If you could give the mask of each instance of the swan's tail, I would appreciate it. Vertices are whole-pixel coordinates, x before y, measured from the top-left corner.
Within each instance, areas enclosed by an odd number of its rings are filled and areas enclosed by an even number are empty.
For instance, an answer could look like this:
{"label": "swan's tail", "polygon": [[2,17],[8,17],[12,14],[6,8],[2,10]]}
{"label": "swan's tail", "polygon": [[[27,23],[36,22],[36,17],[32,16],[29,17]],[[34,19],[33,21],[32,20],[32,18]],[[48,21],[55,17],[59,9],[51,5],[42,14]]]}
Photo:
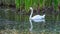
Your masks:
{"label": "swan's tail", "polygon": [[45,13],[43,16],[45,17]]}

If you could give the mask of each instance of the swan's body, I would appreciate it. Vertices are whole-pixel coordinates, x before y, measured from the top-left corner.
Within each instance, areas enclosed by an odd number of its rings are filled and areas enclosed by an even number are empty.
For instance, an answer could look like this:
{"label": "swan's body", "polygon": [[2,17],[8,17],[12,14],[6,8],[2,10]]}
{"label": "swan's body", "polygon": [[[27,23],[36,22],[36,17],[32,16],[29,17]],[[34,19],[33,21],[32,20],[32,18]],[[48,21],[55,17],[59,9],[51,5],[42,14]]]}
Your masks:
{"label": "swan's body", "polygon": [[45,21],[45,15],[36,15],[32,17],[31,20],[35,22],[40,22]]}
{"label": "swan's body", "polygon": [[32,17],[33,11],[32,7],[30,7],[31,12],[30,19],[31,20],[35,22],[40,22],[44,21],[45,23],[45,14],[43,15],[36,15]]}

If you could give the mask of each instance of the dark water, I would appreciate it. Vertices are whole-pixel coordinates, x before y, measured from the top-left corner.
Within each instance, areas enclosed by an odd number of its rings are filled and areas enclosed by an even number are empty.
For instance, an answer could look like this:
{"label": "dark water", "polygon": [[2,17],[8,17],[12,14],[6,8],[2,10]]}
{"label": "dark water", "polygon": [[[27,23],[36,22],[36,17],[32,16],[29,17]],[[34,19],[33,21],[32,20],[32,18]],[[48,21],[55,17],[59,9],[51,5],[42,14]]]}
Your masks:
{"label": "dark water", "polygon": [[[3,10],[5,9],[1,10],[0,8],[0,30],[5,29],[12,29],[25,30],[29,30],[30,28],[29,16],[28,15],[24,15],[18,14],[18,15],[14,13],[16,12],[12,11],[10,13],[10,10],[5,10],[7,9]],[[33,29],[31,30],[36,31],[60,31],[60,23],[58,15],[57,17],[53,16],[55,15],[49,16],[46,15],[45,21],[47,21],[45,23],[41,22],[37,23],[36,22],[32,22],[33,26]]]}

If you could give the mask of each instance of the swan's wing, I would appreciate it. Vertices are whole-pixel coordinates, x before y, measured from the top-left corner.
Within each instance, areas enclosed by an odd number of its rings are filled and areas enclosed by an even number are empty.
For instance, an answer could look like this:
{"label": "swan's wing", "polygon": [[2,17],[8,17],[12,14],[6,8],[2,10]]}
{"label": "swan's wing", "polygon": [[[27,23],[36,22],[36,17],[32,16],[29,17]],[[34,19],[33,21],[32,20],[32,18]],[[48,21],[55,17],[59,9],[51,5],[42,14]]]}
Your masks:
{"label": "swan's wing", "polygon": [[36,15],[31,18],[33,19],[41,19],[41,16],[40,15]]}
{"label": "swan's wing", "polygon": [[40,15],[36,15],[34,16],[30,19],[35,20],[40,20],[46,17]]}

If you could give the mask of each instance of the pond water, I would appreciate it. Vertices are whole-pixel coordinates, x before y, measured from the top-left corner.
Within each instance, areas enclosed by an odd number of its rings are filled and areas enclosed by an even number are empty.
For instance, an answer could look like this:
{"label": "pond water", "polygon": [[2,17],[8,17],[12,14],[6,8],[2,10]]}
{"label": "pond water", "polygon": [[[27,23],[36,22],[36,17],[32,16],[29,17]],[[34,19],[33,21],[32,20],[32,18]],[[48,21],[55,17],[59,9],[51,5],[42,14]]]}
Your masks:
{"label": "pond water", "polygon": [[[28,15],[24,15],[18,14],[18,15],[14,13],[16,12],[13,11],[4,9],[0,9],[0,30],[5,29],[16,29],[21,31],[25,30],[29,31],[29,30],[31,26],[30,27],[29,16]],[[48,32],[51,31],[57,31],[55,32],[60,31],[60,24],[59,15],[57,16],[52,15],[48,15],[46,14],[45,22],[46,20],[45,24],[44,22],[35,23],[37,22],[32,22],[33,27],[32,30],[33,31],[39,32],[44,31]],[[12,12],[9,12],[10,11]]]}

